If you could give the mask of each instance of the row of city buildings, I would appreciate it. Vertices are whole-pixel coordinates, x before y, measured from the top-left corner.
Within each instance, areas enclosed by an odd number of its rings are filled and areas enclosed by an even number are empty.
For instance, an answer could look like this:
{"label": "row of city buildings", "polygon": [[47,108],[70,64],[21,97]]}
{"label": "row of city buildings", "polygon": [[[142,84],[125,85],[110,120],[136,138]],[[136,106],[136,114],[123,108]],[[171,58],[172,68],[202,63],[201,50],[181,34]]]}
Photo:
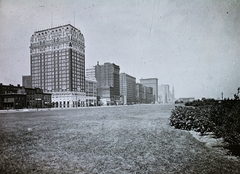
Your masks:
{"label": "row of city buildings", "polygon": [[86,69],[86,77],[90,79],[95,80],[97,85],[97,95],[100,100],[103,104],[123,104],[146,103],[170,103],[174,102],[174,88],[171,93],[168,85],[158,85],[158,78],[152,78],[140,79],[139,83],[136,82],[136,78],[128,74],[124,73],[120,73],[120,68],[117,64],[107,62],[102,65],[100,65],[98,61],[94,68]]}
{"label": "row of city buildings", "polygon": [[34,32],[30,39],[30,54],[31,74],[23,76],[22,81],[22,86],[18,85],[17,86],[0,84],[0,109],[12,108],[47,107],[64,108],[79,107],[97,105],[127,104],[140,103],[165,103],[174,102],[174,88],[171,93],[168,85],[158,85],[158,78],[140,79],[140,83],[136,83],[136,78],[125,73],[120,73],[120,66],[107,62],[102,65],[98,62],[93,68],[85,69],[85,42],[84,37],[80,30],[69,24],[51,28]]}
{"label": "row of city buildings", "polygon": [[4,85],[0,82],[0,109],[14,109],[33,108],[49,108],[52,106],[51,103],[51,94],[49,93],[44,93],[42,89],[38,88],[29,88],[22,86],[18,85],[16,86],[9,84],[11,85]]}

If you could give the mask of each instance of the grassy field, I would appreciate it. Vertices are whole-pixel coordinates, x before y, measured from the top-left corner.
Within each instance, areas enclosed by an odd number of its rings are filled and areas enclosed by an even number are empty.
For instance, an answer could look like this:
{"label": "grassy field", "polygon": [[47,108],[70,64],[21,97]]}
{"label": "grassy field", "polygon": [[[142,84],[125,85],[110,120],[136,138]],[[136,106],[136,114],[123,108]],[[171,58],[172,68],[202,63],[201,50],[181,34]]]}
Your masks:
{"label": "grassy field", "polygon": [[198,141],[189,133],[185,131],[177,130],[168,125],[172,105],[134,105],[132,106],[121,106],[59,110],[24,112],[0,113],[0,173],[240,173],[239,161],[233,159],[229,159],[219,152],[208,148],[202,143]]}

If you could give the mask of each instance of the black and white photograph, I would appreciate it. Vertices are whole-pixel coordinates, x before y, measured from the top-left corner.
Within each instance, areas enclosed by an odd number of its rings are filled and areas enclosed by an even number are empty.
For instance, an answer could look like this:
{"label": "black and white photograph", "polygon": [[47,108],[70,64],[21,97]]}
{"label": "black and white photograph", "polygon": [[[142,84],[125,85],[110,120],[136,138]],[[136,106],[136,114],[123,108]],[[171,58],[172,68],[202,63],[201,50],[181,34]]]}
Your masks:
{"label": "black and white photograph", "polygon": [[7,174],[48,174],[189,174],[207,174],[218,173],[240,174],[240,0],[234,0],[38,0],[0,0],[0,173]]}

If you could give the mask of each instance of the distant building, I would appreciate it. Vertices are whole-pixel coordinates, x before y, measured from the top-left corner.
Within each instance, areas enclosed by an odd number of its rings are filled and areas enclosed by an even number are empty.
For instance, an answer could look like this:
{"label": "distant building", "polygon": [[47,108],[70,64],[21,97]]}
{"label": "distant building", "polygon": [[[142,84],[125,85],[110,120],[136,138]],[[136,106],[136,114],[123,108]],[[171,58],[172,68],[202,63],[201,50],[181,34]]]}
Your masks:
{"label": "distant building", "polygon": [[56,107],[64,106],[69,107],[73,107],[76,105],[84,106],[85,101],[83,101],[85,98],[85,52],[84,37],[80,30],[69,24],[60,26],[34,32],[30,39],[31,43],[30,47],[31,69],[32,83],[32,87],[43,89],[44,92],[48,92],[52,93],[55,108]]}
{"label": "distant building", "polygon": [[175,98],[175,91],[173,86],[172,88],[172,92],[170,94],[170,103],[174,103],[176,99]]}
{"label": "distant building", "polygon": [[47,108],[51,107],[51,94],[42,92],[44,91],[38,88],[26,88],[23,86],[18,85],[16,86],[9,84],[11,85],[4,85],[0,82],[0,109],[14,109],[33,108]]}
{"label": "distant building", "polygon": [[80,107],[84,107],[86,103],[85,104],[86,99],[86,95],[84,91],[84,93],[71,91],[65,91],[61,92],[51,92],[52,96],[52,101],[53,107],[58,108],[69,108]]}
{"label": "distant building", "polygon": [[32,79],[31,75],[24,75],[26,76],[22,76],[22,86],[26,87],[27,88],[32,88]]}
{"label": "distant building", "polygon": [[136,83],[136,102],[139,103],[143,103],[143,94],[144,92],[143,85],[139,83]]}
{"label": "distant building", "polygon": [[87,69],[86,70],[86,77],[93,80],[96,80],[95,73],[95,67]]}
{"label": "distant building", "polygon": [[170,97],[169,85],[163,84],[161,85],[159,85],[159,90],[158,88],[159,94],[159,99],[160,103],[169,103]]}
{"label": "distant building", "polygon": [[85,87],[86,97],[86,105],[89,106],[97,106],[97,81],[91,78],[86,77]]}
{"label": "distant building", "polygon": [[26,102],[26,94],[18,93],[9,93],[7,94],[1,94],[0,97],[0,109],[22,109],[27,107]]}
{"label": "distant building", "polygon": [[154,103],[155,101],[155,97],[153,93],[153,88],[151,87],[143,86],[143,103],[149,104],[150,103]]}
{"label": "distant building", "polygon": [[97,94],[104,104],[115,104],[120,101],[120,93],[119,74],[120,68],[119,66],[114,64],[115,63],[110,63],[106,62],[108,63],[104,63],[104,65],[99,65],[99,62],[95,67],[95,75],[97,82]]}
{"label": "distant building", "polygon": [[161,84],[163,85],[159,85],[158,91],[159,93],[159,102],[162,103],[174,103],[175,101],[175,93],[174,88],[173,86],[172,91],[171,93],[169,85],[165,84]]}
{"label": "distant building", "polygon": [[154,99],[156,100],[153,102],[158,102],[158,79],[156,78],[148,78],[146,79],[140,79],[140,83],[144,86],[148,87],[152,87],[153,91]]}
{"label": "distant building", "polygon": [[179,98],[178,101],[180,101],[184,103],[189,102],[191,102],[195,100],[195,98],[194,97],[191,97],[187,98]]}
{"label": "distant building", "polygon": [[51,94],[49,93],[44,93],[42,89],[38,88],[25,88],[26,98],[27,108],[51,108],[52,106],[51,98]]}
{"label": "distant building", "polygon": [[125,73],[121,73],[120,76],[120,95],[122,99],[122,103],[125,105],[127,104],[131,104],[136,102],[136,78]]}

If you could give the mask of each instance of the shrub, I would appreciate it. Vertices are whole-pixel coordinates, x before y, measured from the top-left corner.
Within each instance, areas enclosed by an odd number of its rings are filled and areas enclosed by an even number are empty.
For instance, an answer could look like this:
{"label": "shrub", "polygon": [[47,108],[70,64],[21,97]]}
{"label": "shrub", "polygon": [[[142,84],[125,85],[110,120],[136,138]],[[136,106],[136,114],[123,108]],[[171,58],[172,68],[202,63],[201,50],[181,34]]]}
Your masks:
{"label": "shrub", "polygon": [[219,100],[211,99],[207,99],[203,98],[202,100],[195,100],[190,102],[190,101],[185,103],[185,106],[192,106],[196,107],[203,106],[208,106],[212,105],[219,102],[217,101]]}
{"label": "shrub", "polygon": [[225,141],[229,142],[231,144],[240,144],[240,101],[238,100],[225,100],[221,102],[221,103],[213,105],[210,112],[210,118],[215,125],[215,128],[214,133],[215,133],[217,137],[223,137]]}
{"label": "shrub", "polygon": [[205,133],[213,130],[213,127],[212,123],[209,119],[209,107],[192,107],[176,106],[175,109],[172,110],[172,113],[170,119],[170,125],[173,126],[178,129],[191,130],[193,130],[199,132],[203,135]]}
{"label": "shrub", "polygon": [[240,100],[224,100],[220,102],[207,101],[205,104],[204,101],[192,103],[194,105],[199,107],[187,106],[176,106],[172,111],[170,118],[170,125],[178,129],[193,130],[199,132],[203,135],[207,132],[214,132],[217,137],[222,137],[227,142],[231,144],[240,144]]}

